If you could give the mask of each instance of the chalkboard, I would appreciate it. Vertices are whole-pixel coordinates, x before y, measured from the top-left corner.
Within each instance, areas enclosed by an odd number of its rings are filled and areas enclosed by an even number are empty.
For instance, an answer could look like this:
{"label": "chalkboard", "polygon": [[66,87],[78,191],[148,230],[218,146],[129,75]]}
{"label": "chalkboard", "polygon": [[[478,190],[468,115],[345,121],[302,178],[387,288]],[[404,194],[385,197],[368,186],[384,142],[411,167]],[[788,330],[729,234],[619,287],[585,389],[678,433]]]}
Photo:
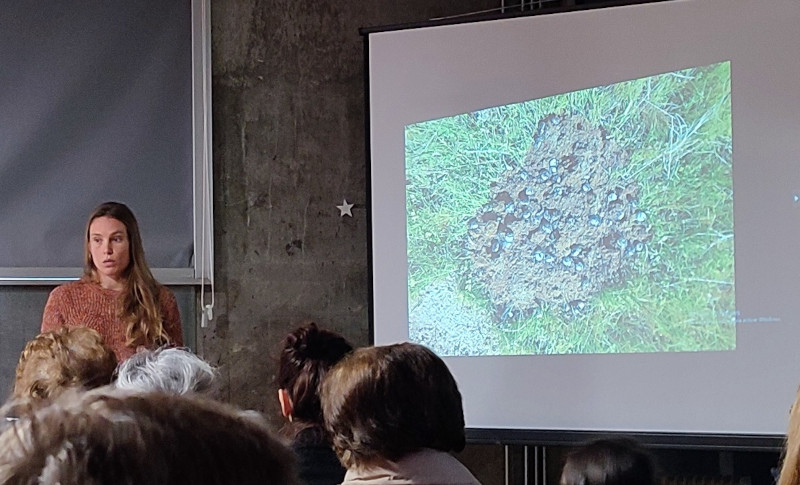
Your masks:
{"label": "chalkboard", "polygon": [[26,276],[60,277],[81,265],[87,215],[100,203],[111,200],[127,203],[139,220],[148,261],[152,268],[193,268],[196,236],[195,207],[198,199],[196,157],[196,64],[193,60],[193,3],[189,0],[148,0],[135,2],[99,1],[36,2],[28,0],[6,4],[0,20],[0,151],[0,278]]}

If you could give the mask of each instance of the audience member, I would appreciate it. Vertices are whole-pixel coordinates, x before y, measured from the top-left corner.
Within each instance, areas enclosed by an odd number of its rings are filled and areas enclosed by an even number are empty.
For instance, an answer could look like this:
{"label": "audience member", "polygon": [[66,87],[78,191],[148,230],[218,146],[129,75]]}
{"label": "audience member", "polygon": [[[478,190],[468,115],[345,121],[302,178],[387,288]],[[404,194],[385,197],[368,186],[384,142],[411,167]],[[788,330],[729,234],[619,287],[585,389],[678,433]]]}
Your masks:
{"label": "audience member", "polygon": [[480,483],[459,461],[447,452],[463,450],[465,443],[464,420],[461,395],[454,379],[444,362],[430,350],[418,344],[404,343],[386,346],[357,349],[347,356],[329,372],[323,383],[321,397],[325,423],[332,436],[334,447],[341,461],[348,468],[343,484],[433,484],[444,485],[455,484],[474,485]]}
{"label": "audience member", "polygon": [[44,309],[41,332],[50,331],[63,326],[86,326],[97,330],[121,361],[131,356],[140,347],[154,348],[167,343],[182,345],[182,329],[178,306],[173,293],[154,278],[146,262],[137,220],[129,208],[119,202],[107,202],[97,207],[90,216],[86,227],[84,251],[84,275],[80,280],[59,286],[51,292]]}
{"label": "audience member", "polygon": [[45,485],[174,485],[181,484],[204,485],[294,485],[298,483],[294,468],[294,458],[290,450],[272,435],[264,424],[241,416],[238,411],[216,401],[192,396],[178,396],[161,393],[137,393],[107,388],[82,393],[66,393],[53,403],[14,423],[0,435],[0,483],[8,485],[36,484]]}
{"label": "audience member", "polygon": [[567,455],[560,480],[560,485],[655,485],[657,481],[654,461],[650,454],[639,445],[635,440],[628,438],[614,438],[594,441],[574,450]]}
{"label": "audience member", "polygon": [[319,395],[320,384],[329,369],[351,351],[352,347],[344,337],[334,332],[319,328],[315,323],[311,322],[298,327],[284,338],[280,355],[276,379],[278,387],[278,397],[283,415],[289,420],[283,431],[292,439],[292,447],[298,458],[300,478],[308,485],[332,485],[341,483],[345,473],[332,448],[330,438],[324,425]]}
{"label": "audience member", "polygon": [[782,462],[777,485],[800,485],[800,388],[796,395],[795,400],[790,410],[788,428],[786,436],[785,444],[782,455]]}
{"label": "audience member", "polygon": [[29,398],[33,400],[44,400],[53,398],[70,388],[81,388],[90,389],[111,383],[117,360],[112,349],[105,345],[99,333],[86,327],[64,328],[53,331],[41,333],[28,342],[21,354],[17,366],[12,399]]}
{"label": "audience member", "polygon": [[117,377],[115,384],[117,388],[145,392],[154,391],[180,395],[191,393],[210,394],[213,389],[213,385],[216,373],[211,365],[187,349],[183,348],[174,348],[162,347],[155,350],[141,350],[120,364],[117,370]]}

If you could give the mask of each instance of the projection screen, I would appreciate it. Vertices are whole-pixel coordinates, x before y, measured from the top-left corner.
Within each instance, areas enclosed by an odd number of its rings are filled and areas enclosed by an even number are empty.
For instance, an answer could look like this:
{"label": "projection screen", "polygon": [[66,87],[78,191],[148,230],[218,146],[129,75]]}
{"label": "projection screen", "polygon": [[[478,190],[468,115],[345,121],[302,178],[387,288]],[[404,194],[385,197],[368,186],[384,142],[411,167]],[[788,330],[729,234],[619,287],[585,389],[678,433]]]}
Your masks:
{"label": "projection screen", "polygon": [[376,345],[409,340],[429,346],[446,360],[462,391],[468,428],[779,436],[785,431],[788,410],[800,381],[800,308],[797,247],[800,240],[800,67],[795,52],[800,44],[800,2],[793,0],[675,0],[670,1],[457,24],[365,31],[367,52],[373,330]]}

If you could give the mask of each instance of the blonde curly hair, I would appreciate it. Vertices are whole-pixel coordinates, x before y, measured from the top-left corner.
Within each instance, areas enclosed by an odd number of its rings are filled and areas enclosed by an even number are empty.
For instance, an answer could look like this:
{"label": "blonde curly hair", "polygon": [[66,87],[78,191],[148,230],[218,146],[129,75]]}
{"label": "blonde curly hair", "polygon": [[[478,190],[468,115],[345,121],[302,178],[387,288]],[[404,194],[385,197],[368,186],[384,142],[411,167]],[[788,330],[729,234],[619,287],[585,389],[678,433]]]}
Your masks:
{"label": "blonde curly hair", "polygon": [[112,349],[105,345],[99,333],[86,327],[63,327],[58,330],[39,334],[27,343],[21,354],[16,370],[12,399],[23,399],[42,400],[51,399],[61,394],[65,389],[74,388],[90,389],[111,383],[117,364],[117,359]]}

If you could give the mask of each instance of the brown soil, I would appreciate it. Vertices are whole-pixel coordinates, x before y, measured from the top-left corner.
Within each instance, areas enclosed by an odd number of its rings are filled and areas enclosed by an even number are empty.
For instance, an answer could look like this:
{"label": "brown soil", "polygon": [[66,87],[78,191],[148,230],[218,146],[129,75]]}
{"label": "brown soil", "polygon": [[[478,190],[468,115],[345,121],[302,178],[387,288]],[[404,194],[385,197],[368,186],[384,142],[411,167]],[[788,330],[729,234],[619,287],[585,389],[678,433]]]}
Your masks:
{"label": "brown soil", "polygon": [[638,207],[640,189],[637,183],[623,180],[616,171],[627,164],[629,157],[608,135],[602,126],[591,126],[583,117],[550,115],[539,122],[530,150],[520,166],[505,172],[492,186],[492,199],[469,220],[467,248],[475,276],[485,283],[485,290],[495,308],[495,321],[505,323],[523,318],[539,310],[548,309],[567,316],[584,312],[591,298],[605,289],[619,284],[622,276],[650,238],[646,213]]}

